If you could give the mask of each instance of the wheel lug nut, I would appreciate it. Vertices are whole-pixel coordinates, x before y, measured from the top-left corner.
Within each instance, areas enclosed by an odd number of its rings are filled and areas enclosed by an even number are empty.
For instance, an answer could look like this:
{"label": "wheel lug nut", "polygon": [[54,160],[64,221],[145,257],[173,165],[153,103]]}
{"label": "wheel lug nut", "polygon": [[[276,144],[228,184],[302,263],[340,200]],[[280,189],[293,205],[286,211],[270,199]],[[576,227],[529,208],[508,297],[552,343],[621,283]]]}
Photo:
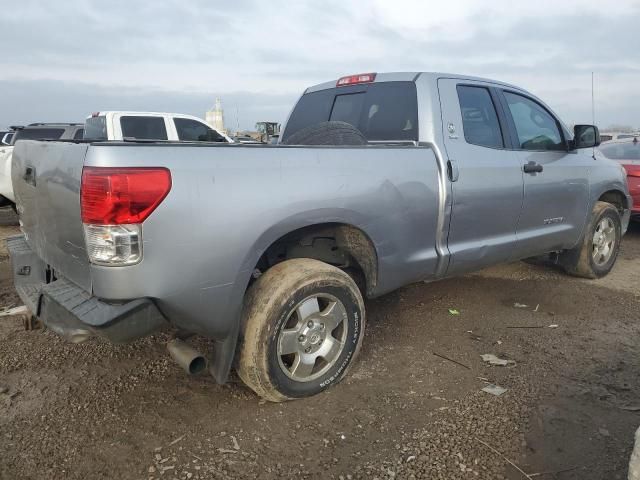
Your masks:
{"label": "wheel lug nut", "polygon": [[311,351],[311,347],[307,347],[305,350],[306,353],[309,353]]}
{"label": "wheel lug nut", "polygon": [[323,324],[322,322],[320,325],[320,328],[324,330],[325,326],[324,322]]}
{"label": "wheel lug nut", "polygon": [[314,324],[313,321],[309,321],[307,324],[308,328],[312,328]]}
{"label": "wheel lug nut", "polygon": [[300,342],[304,342],[305,339],[305,335],[301,335],[298,337],[298,341]]}

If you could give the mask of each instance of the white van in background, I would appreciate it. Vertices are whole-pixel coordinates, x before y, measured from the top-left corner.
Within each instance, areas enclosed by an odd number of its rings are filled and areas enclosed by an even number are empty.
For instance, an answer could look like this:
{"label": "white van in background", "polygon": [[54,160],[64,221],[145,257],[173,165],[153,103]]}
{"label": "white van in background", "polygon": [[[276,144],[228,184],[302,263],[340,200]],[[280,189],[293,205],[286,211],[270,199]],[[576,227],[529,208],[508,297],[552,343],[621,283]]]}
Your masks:
{"label": "white van in background", "polygon": [[201,119],[194,116],[172,113],[115,111],[95,112],[85,120],[84,140],[104,141],[111,140],[117,141],[140,140],[197,141],[234,143],[227,135],[212,128]]}

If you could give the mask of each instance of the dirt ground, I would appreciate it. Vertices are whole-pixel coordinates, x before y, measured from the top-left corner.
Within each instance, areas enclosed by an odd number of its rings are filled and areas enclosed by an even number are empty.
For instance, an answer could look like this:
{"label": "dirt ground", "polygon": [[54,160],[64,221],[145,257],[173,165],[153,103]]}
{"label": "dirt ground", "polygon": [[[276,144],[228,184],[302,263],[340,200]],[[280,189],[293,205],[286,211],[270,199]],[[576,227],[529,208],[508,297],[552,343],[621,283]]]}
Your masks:
{"label": "dirt ground", "polygon": [[[207,374],[189,378],[168,358],[164,345],[168,335],[162,333],[127,346],[115,346],[96,339],[80,345],[67,344],[49,331],[25,331],[19,317],[0,318],[0,444],[0,478],[139,479],[314,478],[341,479],[527,479],[509,461],[536,479],[624,480],[635,429],[640,425],[640,226],[636,225],[624,239],[621,256],[611,276],[594,282],[571,278],[552,268],[517,263],[431,284],[416,284],[367,303],[368,329],[360,358],[344,382],[313,398],[282,404],[264,403],[234,377],[228,385],[218,386]],[[5,247],[0,250],[0,307],[20,304],[12,286]],[[505,367],[487,365],[479,356],[488,352],[516,362]],[[9,214],[0,214],[0,238],[18,231]],[[508,389],[499,397],[481,391],[489,382]]]}

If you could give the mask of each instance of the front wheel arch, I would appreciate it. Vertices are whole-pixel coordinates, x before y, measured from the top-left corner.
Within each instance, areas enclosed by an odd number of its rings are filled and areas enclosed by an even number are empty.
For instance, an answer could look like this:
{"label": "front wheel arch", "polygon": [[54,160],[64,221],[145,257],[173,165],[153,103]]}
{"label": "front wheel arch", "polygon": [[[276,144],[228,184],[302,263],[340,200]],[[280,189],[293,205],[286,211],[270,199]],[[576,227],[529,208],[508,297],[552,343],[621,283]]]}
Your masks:
{"label": "front wheel arch", "polygon": [[[574,248],[560,253],[558,257],[558,263],[568,274],[579,277],[593,279],[603,277],[609,273],[616,261],[622,236],[622,217],[616,206],[608,202],[598,201],[594,206],[584,231],[578,243]],[[614,230],[615,239],[611,246],[611,253],[607,260],[601,264],[593,258],[596,253],[596,237],[599,241],[598,229],[604,219],[609,219]]]}

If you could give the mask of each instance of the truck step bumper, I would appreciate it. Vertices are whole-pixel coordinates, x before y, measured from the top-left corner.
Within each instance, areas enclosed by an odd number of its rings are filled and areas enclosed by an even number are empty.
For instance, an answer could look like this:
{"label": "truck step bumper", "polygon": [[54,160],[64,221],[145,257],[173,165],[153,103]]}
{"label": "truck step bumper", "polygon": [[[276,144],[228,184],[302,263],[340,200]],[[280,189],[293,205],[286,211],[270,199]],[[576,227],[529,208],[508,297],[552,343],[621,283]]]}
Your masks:
{"label": "truck step bumper", "polygon": [[18,294],[30,311],[40,319],[48,328],[74,342],[81,342],[95,335],[102,336],[115,343],[129,342],[149,334],[167,325],[166,320],[151,300],[144,298],[118,303],[108,303],[93,296],[68,280],[59,277],[54,281],[47,283],[46,266],[29,246],[23,235],[7,238],[7,244],[12,262],[14,282]]}

